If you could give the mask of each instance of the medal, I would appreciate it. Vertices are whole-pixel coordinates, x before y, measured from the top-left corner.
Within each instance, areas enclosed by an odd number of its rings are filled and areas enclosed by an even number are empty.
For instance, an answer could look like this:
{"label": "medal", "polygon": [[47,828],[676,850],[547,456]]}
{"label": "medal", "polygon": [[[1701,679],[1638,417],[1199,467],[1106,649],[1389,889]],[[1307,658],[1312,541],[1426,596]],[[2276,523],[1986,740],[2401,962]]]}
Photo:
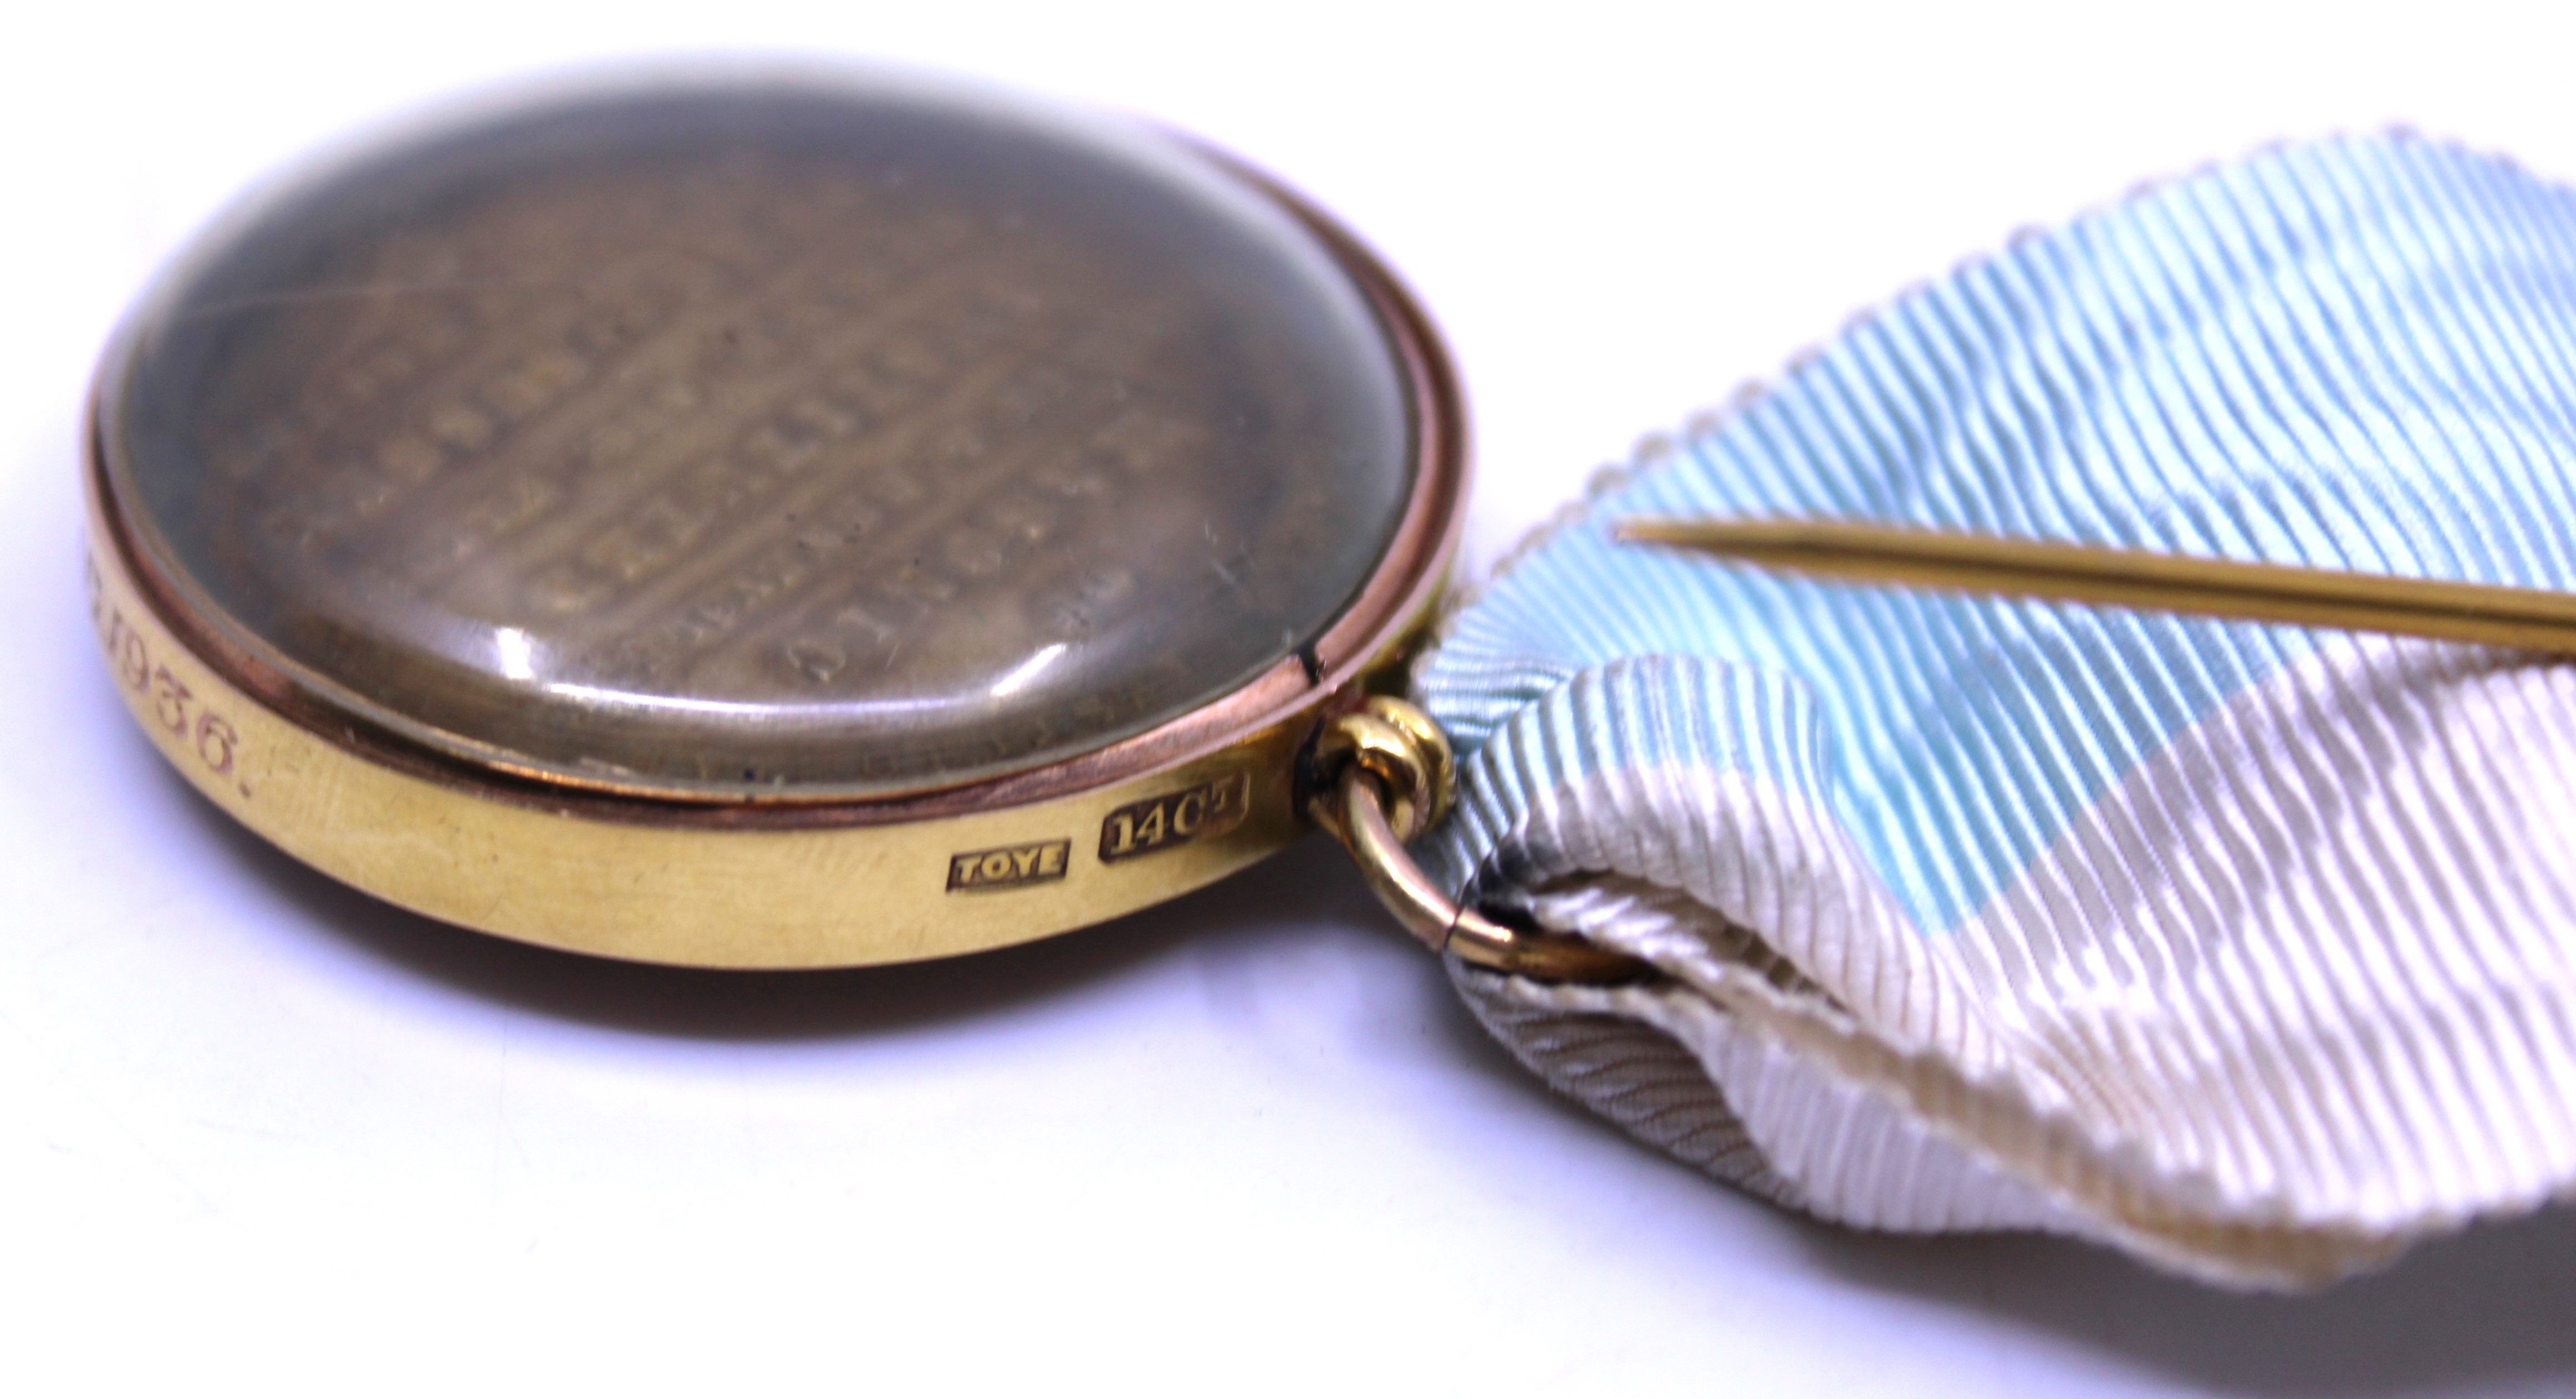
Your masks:
{"label": "medal", "polygon": [[211,800],[314,866],[398,903],[465,926],[591,953],[704,966],[831,966],[953,955],[1091,924],[1206,883],[1299,834],[1299,763],[1325,714],[1357,707],[1426,619],[1455,541],[1465,466],[1456,394],[1443,353],[1401,291],[1349,237],[1263,181],[1177,139],[958,92],[879,81],[776,88],[684,85],[602,92],[479,117],[383,146],[275,193],[207,241],[137,315],[100,375],[92,548],[104,645],[146,732]]}
{"label": "medal", "polygon": [[[217,227],[146,297],[99,375],[90,458],[93,605],[128,708],[172,764],[227,813],[317,869],[469,929],[605,956],[726,968],[847,966],[962,954],[1071,930],[1152,904],[1250,864],[1321,824],[1487,1024],[1545,1078],[1709,1172],[1827,1217],[1901,1229],[2045,1227],[2236,1286],[2322,1281],[2477,1212],[2525,1207],[2576,1179],[2576,1134],[2530,1087],[2573,1056],[2557,849],[2502,814],[2516,760],[2460,754],[2515,704],[2541,704],[2547,669],[2379,635],[2558,646],[2571,620],[2556,526],[2512,513],[2564,487],[2553,285],[2565,197],[2460,154],[2403,141],[2273,155],[2157,192],[1907,298],[1735,415],[1658,445],[1462,608],[1441,605],[1468,485],[1459,390],[1428,319],[1354,237],[1265,177],[1168,132],[887,76],[606,86],[447,117],[258,194]],[[2455,1162],[2410,1165],[2442,1133],[2511,1116],[2518,1125]],[[1677,544],[1898,589],[1820,584],[1698,558]],[[2501,326],[2483,362],[2444,338],[2455,323]],[[2520,675],[2541,688],[2498,699],[2461,675]]]}

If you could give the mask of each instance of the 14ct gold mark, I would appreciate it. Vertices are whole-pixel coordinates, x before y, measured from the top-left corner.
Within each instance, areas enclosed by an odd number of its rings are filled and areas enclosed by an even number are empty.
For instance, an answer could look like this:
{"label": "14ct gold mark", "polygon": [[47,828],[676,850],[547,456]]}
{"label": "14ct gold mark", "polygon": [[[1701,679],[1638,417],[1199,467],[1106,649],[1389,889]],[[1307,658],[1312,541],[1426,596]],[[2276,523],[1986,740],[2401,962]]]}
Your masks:
{"label": "14ct gold mark", "polygon": [[1249,772],[1238,769],[1198,785],[1118,808],[1103,821],[1098,854],[1102,863],[1113,863],[1230,832],[1241,824],[1249,808]]}
{"label": "14ct gold mark", "polygon": [[958,853],[950,858],[946,887],[950,893],[994,891],[1059,880],[1065,876],[1069,860],[1070,840],[1056,839],[987,850]]}

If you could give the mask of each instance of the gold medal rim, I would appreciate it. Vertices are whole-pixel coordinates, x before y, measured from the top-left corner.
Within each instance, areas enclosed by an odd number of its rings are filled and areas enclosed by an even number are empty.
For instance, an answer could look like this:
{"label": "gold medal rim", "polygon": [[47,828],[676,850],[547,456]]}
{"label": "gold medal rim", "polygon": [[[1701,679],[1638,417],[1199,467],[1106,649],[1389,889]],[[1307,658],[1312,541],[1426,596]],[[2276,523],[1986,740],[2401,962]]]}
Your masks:
{"label": "gold medal rim", "polygon": [[[346,883],[432,917],[524,941],[634,960],[725,967],[814,967],[914,960],[1034,940],[1167,900],[1267,856],[1308,829],[1295,767],[1325,714],[1355,704],[1400,665],[1437,607],[1463,527],[1470,461],[1463,398],[1449,353],[1417,301],[1363,243],[1312,204],[1244,161],[1191,141],[1202,156],[1277,203],[1322,245],[1369,301],[1395,352],[1416,422],[1410,491],[1389,546],[1359,593],[1319,638],[1229,694],[1139,734],[1069,758],[950,787],[869,796],[766,794],[729,799],[681,798],[574,782],[447,754],[355,718],[225,638],[137,548],[112,487],[101,416],[119,352],[111,346],[91,391],[85,467],[93,593],[110,670],[143,731],[199,792],[277,846]],[[1125,810],[1240,780],[1243,808],[1226,829],[1135,860],[1107,861],[1103,824]],[[1053,878],[989,889],[946,885],[957,856],[1026,849],[1031,841],[1066,847]],[[235,735],[217,772],[203,718],[210,714]],[[139,645],[145,660],[139,685],[127,665]]]}

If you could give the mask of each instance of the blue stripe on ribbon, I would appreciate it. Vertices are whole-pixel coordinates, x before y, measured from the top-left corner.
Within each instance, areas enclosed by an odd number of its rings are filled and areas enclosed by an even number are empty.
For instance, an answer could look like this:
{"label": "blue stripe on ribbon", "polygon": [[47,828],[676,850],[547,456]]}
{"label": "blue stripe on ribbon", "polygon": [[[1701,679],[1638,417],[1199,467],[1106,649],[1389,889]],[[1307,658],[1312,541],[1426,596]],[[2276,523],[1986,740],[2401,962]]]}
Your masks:
{"label": "blue stripe on ribbon", "polygon": [[[1470,765],[1469,811],[1433,853],[1462,881],[1543,789],[1610,767],[1683,763],[1763,777],[1814,795],[1924,929],[1952,928],[2010,885],[2089,803],[2176,736],[2316,646],[2304,630],[1788,580],[1606,539],[1605,523],[1630,514],[1811,515],[1871,519],[2435,577],[2562,587],[2576,574],[2576,197],[2502,161],[2407,137],[2338,140],[2271,152],[2164,187],[1973,264],[1864,320],[1735,419],[1609,494],[1465,609],[1417,674],[1419,696],[1469,755],[1517,724],[1512,763]],[[1584,674],[1591,701],[1537,707]],[[1617,666],[1622,657],[1696,657],[1690,664]]]}

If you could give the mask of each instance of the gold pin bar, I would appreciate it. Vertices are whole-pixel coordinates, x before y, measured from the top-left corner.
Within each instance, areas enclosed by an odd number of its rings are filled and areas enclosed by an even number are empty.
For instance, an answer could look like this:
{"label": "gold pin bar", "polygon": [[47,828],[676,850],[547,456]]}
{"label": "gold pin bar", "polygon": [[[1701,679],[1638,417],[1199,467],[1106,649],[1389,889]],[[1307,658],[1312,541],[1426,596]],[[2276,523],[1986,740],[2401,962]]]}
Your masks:
{"label": "gold pin bar", "polygon": [[1613,536],[1623,542],[1675,545],[1775,570],[1856,583],[1896,585],[2393,634],[2576,653],[2576,593],[2420,579],[2328,569],[2242,562],[1903,527],[1831,521],[1631,518],[1616,523]]}

